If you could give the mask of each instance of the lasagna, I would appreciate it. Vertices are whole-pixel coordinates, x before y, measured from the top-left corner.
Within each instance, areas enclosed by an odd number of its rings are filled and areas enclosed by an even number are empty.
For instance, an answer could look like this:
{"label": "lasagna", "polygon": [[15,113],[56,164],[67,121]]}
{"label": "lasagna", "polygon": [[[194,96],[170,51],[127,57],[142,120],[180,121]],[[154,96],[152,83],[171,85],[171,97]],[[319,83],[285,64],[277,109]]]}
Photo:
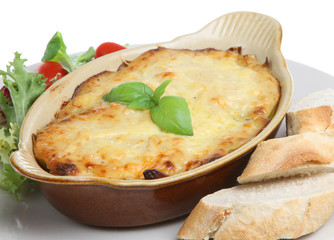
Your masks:
{"label": "lasagna", "polygon": [[[54,120],[36,134],[34,145],[34,154],[40,165],[52,174],[64,175],[92,176],[123,180],[136,179],[151,179],[175,175],[198,167],[213,161],[226,155],[250,141],[267,125],[274,113],[280,97],[280,85],[276,78],[272,75],[267,63],[261,64],[253,55],[242,55],[239,47],[224,51],[213,49],[194,50],[178,49],[171,49],[160,47],[145,52],[132,61],[125,64],[114,72],[105,71],[88,79],[78,86],[71,99],[62,106]],[[187,136],[164,132],[152,121],[149,110],[136,110],[120,103],[103,101],[103,96],[122,83],[137,81],[145,83],[153,90],[166,80],[172,80],[166,90],[165,95],[179,96],[184,98],[188,104],[192,120],[193,136]]]}

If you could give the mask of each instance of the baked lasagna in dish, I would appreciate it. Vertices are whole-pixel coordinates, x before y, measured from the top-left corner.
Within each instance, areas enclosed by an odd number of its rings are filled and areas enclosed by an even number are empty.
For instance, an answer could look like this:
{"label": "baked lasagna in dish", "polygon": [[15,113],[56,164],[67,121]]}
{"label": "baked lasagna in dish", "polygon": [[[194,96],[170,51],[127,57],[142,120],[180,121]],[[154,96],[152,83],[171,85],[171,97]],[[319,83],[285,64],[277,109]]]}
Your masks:
{"label": "baked lasagna in dish", "polygon": [[[94,176],[115,179],[152,179],[174,175],[193,169],[222,157],[239,148],[253,138],[267,125],[274,113],[280,97],[280,84],[272,75],[267,63],[259,63],[253,55],[242,55],[239,47],[224,51],[214,49],[192,50],[163,48],[159,47],[142,54],[132,61],[119,68],[116,72],[105,71],[88,79],[78,87],[69,101],[63,104],[55,119],[36,134],[34,145],[34,154],[40,165],[52,174],[62,175]],[[122,83],[137,81],[145,83],[154,90],[166,80],[172,80],[165,91],[165,95],[179,96],[184,98],[188,104],[192,120],[193,136],[187,136],[164,132],[152,121],[149,110],[136,110],[120,103],[103,101],[103,96]]]}

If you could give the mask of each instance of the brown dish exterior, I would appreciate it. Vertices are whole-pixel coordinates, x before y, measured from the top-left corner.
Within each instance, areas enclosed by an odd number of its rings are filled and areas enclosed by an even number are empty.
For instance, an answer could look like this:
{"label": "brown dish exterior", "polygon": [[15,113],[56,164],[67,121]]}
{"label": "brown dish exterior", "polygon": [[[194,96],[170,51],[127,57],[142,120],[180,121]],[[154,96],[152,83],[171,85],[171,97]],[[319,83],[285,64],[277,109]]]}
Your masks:
{"label": "brown dish exterior", "polygon": [[[21,174],[38,182],[42,192],[48,200],[58,211],[75,220],[90,225],[110,227],[123,227],[147,225],[167,220],[189,213],[201,198],[206,195],[225,187],[229,187],[236,184],[236,179],[240,174],[248,160],[250,153],[260,141],[274,136],[287,111],[292,95],[292,79],[287,69],[285,61],[280,51],[281,37],[281,27],[277,21],[261,14],[245,12],[236,12],[221,17],[210,23],[198,32],[179,37],[169,42],[142,46],[125,50],[102,57],[82,66],[59,81],[45,92],[35,103],[31,108],[21,128],[19,150],[13,153],[11,157],[11,164]],[[267,126],[253,139],[238,149],[227,155],[214,161],[194,169],[168,177],[150,180],[121,180],[98,177],[76,176],[57,176],[49,173],[39,166],[34,155],[32,136],[40,131],[40,129],[52,120],[64,101],[70,99],[75,89],[83,82],[91,76],[104,71],[116,71],[124,59],[131,61],[145,51],[161,46],[169,48],[190,49],[199,49],[212,48],[225,50],[238,45],[242,46],[243,54],[253,54],[262,64],[266,61],[274,76],[280,81],[281,91],[281,97],[275,114]],[[53,105],[47,104],[53,101]]]}
{"label": "brown dish exterior", "polygon": [[68,217],[85,224],[108,227],[126,227],[141,226],[169,220],[189,213],[203,196],[214,192],[220,189],[233,186],[236,184],[235,180],[245,166],[249,157],[247,154],[245,157],[231,163],[224,167],[197,178],[175,184],[165,187],[152,188],[144,186],[132,189],[112,187],[114,186],[92,185],[76,184],[72,185],[54,184],[39,182],[40,189],[52,206]]}

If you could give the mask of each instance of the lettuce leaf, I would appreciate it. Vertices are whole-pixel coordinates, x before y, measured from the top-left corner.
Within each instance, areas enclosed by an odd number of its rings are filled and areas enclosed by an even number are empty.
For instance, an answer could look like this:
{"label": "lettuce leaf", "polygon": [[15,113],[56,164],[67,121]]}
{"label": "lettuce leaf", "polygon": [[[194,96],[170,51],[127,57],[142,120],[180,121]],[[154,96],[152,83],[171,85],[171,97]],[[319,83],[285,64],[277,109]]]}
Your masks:
{"label": "lettuce leaf", "polygon": [[44,76],[40,74],[33,72],[28,72],[25,67],[24,63],[27,59],[21,59],[21,55],[16,51],[14,61],[9,63],[7,66],[7,72],[0,70],[0,75],[2,76],[4,85],[8,88],[12,101],[13,105],[9,105],[5,102],[9,101],[4,96],[3,92],[1,92],[0,97],[0,105],[6,117],[7,121],[7,129],[10,123],[16,123],[19,127],[21,126],[26,114],[33,103],[45,90],[46,86]]}
{"label": "lettuce leaf", "polygon": [[2,127],[0,130],[0,161],[2,165],[2,169],[0,171],[0,188],[4,189],[8,191],[14,195],[17,200],[18,198],[18,189],[23,185],[26,180],[26,178],[17,173],[12,167],[9,160],[11,153],[17,150],[18,141],[18,137],[19,128],[17,124],[10,124],[8,131]]}
{"label": "lettuce leaf", "polygon": [[18,199],[18,193],[25,191],[25,185],[29,186],[30,184],[27,179],[16,172],[12,167],[10,163],[10,155],[18,149],[18,141],[20,129],[23,121],[29,109],[35,100],[37,98],[45,91],[46,87],[44,76],[34,72],[28,72],[24,64],[27,59],[21,59],[21,55],[16,51],[14,61],[9,63],[7,67],[7,71],[0,70],[0,76],[2,76],[3,83],[9,90],[12,102],[8,105],[8,99],[5,97],[3,92],[0,93],[0,106],[6,117],[7,121],[5,125],[0,127],[0,188],[4,189],[11,193]]}

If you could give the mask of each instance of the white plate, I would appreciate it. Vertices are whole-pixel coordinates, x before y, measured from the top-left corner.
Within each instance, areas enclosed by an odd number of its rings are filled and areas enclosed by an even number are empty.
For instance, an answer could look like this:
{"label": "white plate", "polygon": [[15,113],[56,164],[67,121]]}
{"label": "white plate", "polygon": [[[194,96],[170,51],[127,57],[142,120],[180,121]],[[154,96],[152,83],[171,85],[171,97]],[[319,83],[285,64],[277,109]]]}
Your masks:
{"label": "white plate", "polygon": [[[0,239],[7,240],[49,240],[68,239],[93,240],[91,239],[106,240],[114,239],[121,240],[128,240],[132,239],[141,240],[159,239],[164,240],[177,240],[176,234],[184,221],[185,217],[180,218],[162,223],[144,227],[130,228],[99,228],[82,225],[71,220],[54,210],[39,192],[34,193],[21,202],[17,202],[5,192],[0,190]],[[287,61],[294,83],[294,92],[292,104],[302,97],[312,92],[328,88],[334,88],[334,77],[307,66],[291,61]],[[334,214],[331,219],[318,231],[307,236],[299,238],[305,240],[323,240],[334,239]],[[285,136],[285,124],[282,124],[277,136]]]}

